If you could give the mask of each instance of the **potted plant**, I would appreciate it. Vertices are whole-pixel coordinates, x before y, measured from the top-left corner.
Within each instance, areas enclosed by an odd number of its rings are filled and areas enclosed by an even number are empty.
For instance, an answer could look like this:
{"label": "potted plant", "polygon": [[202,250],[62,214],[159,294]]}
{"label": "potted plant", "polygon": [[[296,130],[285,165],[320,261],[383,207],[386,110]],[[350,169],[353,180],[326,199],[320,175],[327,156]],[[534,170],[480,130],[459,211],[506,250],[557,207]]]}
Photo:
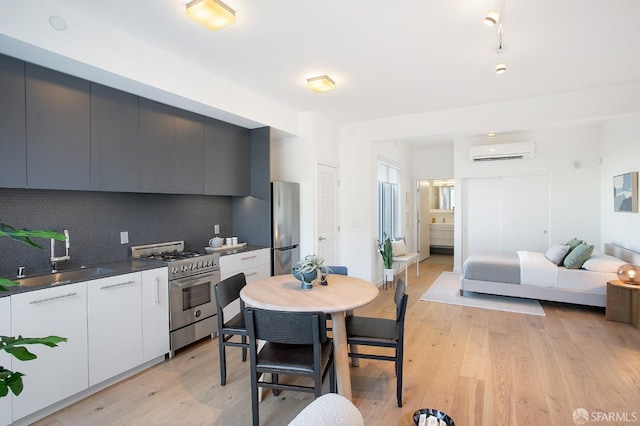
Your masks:
{"label": "potted plant", "polygon": [[383,278],[385,282],[393,281],[395,277],[393,266],[393,253],[391,240],[387,237],[384,241],[384,244],[377,240],[378,249],[382,257],[384,265],[384,274]]}
{"label": "potted plant", "polygon": [[292,274],[301,281],[301,285],[303,289],[311,289],[314,283],[319,281],[324,284],[326,281],[326,276],[330,272],[330,268],[324,266],[324,259],[314,255],[306,255],[305,258],[296,263],[292,269]]}
{"label": "potted plant", "polygon": [[[27,338],[20,336],[16,337],[0,336],[0,349],[12,355],[17,359],[23,361],[32,360],[38,357],[26,349],[23,345],[34,344],[42,344],[51,347],[55,347],[59,343],[68,341],[66,338],[55,336],[50,336],[42,338]],[[65,240],[65,235],[51,231],[32,231],[24,229],[16,229],[10,226],[0,222],[0,237],[7,236],[13,239],[24,243],[36,248],[42,249],[42,247],[31,240],[30,237],[47,238],[51,238],[61,240]],[[8,396],[9,389],[16,397],[22,392],[23,388],[22,373],[8,370],[0,365],[0,398]],[[5,278],[0,278],[0,291],[8,291],[7,287],[16,286],[20,284]]]}

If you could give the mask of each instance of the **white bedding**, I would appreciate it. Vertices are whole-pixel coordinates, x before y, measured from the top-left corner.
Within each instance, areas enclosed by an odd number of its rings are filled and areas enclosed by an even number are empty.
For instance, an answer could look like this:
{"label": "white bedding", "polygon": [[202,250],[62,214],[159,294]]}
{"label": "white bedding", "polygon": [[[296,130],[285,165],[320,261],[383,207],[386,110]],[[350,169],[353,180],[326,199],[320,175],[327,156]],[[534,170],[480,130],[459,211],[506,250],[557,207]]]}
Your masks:
{"label": "white bedding", "polygon": [[[493,280],[488,277],[486,263],[482,261],[477,263],[483,267],[475,268],[476,273],[479,269],[483,275],[471,278],[463,273],[460,278],[460,294],[464,295],[465,291],[527,298],[602,307],[606,306],[606,285],[608,281],[617,279],[617,274],[613,272],[616,260],[640,265],[640,253],[611,244],[605,244],[605,254],[608,255],[604,263],[601,255],[596,254],[592,255],[595,270],[577,269],[568,269],[562,266],[555,266],[548,259],[546,265],[541,259],[542,253],[528,252],[522,256],[513,254],[512,263],[506,263],[512,270],[514,262],[519,261],[522,271],[520,284],[515,284],[515,281]],[[555,269],[556,278],[553,279],[549,264]],[[505,270],[505,264],[498,264],[501,268]],[[463,264],[463,272],[467,271]]]}
{"label": "white bedding", "polygon": [[525,251],[517,251],[520,261],[520,283],[524,285],[529,285],[543,287],[558,287],[558,266],[554,264],[545,257],[544,253]]}

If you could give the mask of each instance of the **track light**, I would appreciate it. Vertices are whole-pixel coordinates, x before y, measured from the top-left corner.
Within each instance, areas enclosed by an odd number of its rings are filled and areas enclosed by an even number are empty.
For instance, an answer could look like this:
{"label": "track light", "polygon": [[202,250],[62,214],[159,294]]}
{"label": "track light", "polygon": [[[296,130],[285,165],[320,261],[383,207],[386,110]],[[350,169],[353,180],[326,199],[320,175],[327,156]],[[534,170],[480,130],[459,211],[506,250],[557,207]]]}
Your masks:
{"label": "track light", "polygon": [[484,20],[485,24],[488,26],[495,26],[499,21],[501,16],[499,12],[495,10],[491,10],[486,16]]}

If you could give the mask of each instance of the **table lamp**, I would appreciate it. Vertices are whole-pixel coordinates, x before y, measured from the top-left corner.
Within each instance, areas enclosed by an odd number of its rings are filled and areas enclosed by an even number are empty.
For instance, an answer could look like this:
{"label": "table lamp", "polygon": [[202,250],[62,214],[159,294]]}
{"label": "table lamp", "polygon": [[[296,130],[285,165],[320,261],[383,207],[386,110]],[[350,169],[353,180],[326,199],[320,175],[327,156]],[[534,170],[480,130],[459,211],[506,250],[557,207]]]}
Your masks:
{"label": "table lamp", "polygon": [[618,279],[622,281],[627,284],[633,284],[637,285],[640,284],[640,269],[638,266],[631,264],[624,264],[618,268],[617,273]]}

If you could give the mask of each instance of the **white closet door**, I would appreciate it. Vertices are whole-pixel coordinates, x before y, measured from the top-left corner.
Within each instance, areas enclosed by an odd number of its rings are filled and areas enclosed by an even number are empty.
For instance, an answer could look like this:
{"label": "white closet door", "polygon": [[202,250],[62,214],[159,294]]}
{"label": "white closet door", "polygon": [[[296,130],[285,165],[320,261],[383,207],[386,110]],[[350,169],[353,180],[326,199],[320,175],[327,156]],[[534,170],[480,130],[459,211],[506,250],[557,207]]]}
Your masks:
{"label": "white closet door", "polygon": [[541,175],[539,176],[524,176],[504,177],[502,183],[502,193],[503,197],[502,206],[502,251],[512,251],[523,250],[545,252],[549,246],[549,236],[548,232],[549,222],[549,189],[548,176]]}
{"label": "white closet door", "polygon": [[512,176],[514,177],[472,178],[462,180],[462,225],[463,261],[472,253],[480,251],[490,251],[513,252],[519,250],[539,251],[544,252],[548,247],[549,199],[548,176]]}
{"label": "white closet door", "polygon": [[470,178],[462,180],[462,241],[463,245],[462,260],[466,259],[470,254],[480,251],[500,251],[501,245],[502,183],[502,178]]}

